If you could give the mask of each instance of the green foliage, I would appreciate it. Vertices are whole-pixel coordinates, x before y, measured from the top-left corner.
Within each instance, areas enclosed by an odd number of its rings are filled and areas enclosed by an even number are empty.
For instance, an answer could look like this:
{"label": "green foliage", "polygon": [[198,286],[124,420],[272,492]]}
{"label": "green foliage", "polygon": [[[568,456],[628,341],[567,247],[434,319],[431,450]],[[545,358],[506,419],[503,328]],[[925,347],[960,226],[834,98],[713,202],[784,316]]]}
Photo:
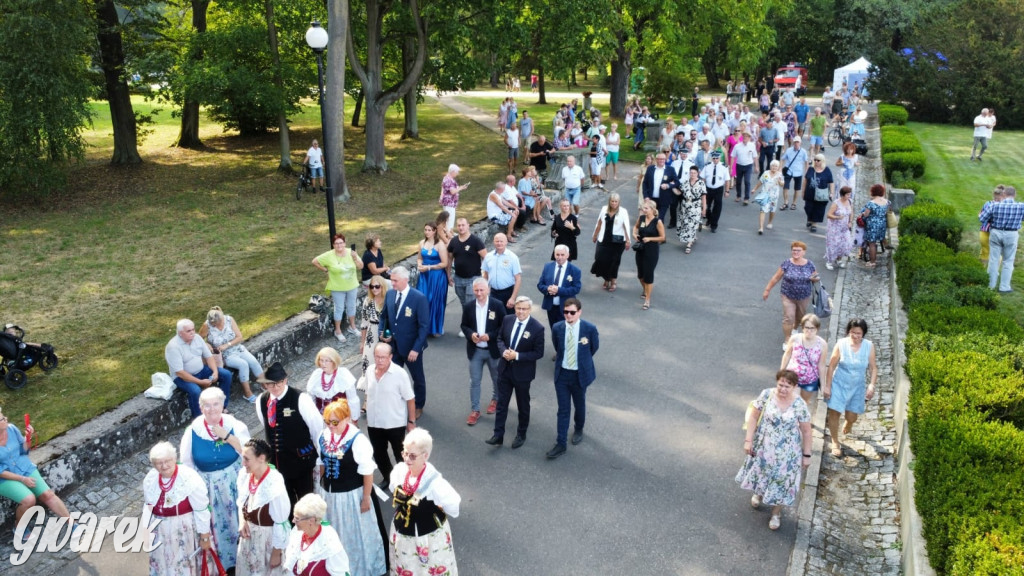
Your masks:
{"label": "green foliage", "polygon": [[916,394],[934,394],[944,390],[962,396],[970,406],[985,413],[988,418],[1009,422],[1019,427],[1024,423],[1024,375],[1018,371],[1008,359],[992,358],[982,351],[920,351],[907,364],[907,372],[915,383]]}
{"label": "green foliage", "polygon": [[914,133],[907,128],[900,126],[886,126],[881,128],[881,151],[883,155],[895,152],[922,152],[922,147],[920,142]]}
{"label": "green foliage", "polygon": [[[916,20],[912,27],[905,28],[897,43],[876,46],[869,58],[877,67],[878,74],[869,87],[875,97],[890,102],[904,103],[915,120],[969,125],[983,107],[994,108],[998,111],[999,125],[1004,128],[1021,128],[1024,124],[1024,101],[1019,96],[1024,90],[1024,77],[1019,72],[1021,62],[1024,58],[1024,4],[1016,0],[946,0],[932,3]],[[906,56],[900,51],[909,47],[913,52]]]}
{"label": "green foliage", "polygon": [[892,173],[896,171],[907,172],[911,173],[914,178],[919,178],[925,174],[926,157],[923,152],[918,151],[916,152],[894,152],[882,155],[883,165],[886,177],[890,178]]}
{"label": "green foliage", "polygon": [[974,538],[961,538],[953,550],[953,559],[949,572],[951,576],[1024,576],[1024,529],[1017,519],[1001,517],[996,517],[991,520],[998,525],[985,531],[976,531]]}
{"label": "green foliage", "polygon": [[[975,289],[987,287],[988,275],[978,260],[969,254],[953,252],[950,248],[931,238],[916,233],[901,237],[900,247],[893,257],[896,265],[899,292],[905,307],[913,312],[918,304],[938,304],[941,312],[943,306],[955,308],[944,313],[955,314],[961,309],[957,306],[975,306],[986,309],[995,309],[996,297],[991,291]],[[944,330],[949,327],[933,327],[937,330]]]}
{"label": "green foliage", "polygon": [[898,229],[901,237],[913,234],[923,235],[943,243],[952,250],[958,250],[963,232],[963,227],[957,216],[955,209],[951,205],[936,203],[920,202],[906,207],[901,211]]}
{"label": "green foliage", "polygon": [[6,0],[0,14],[0,94],[0,190],[24,192],[42,192],[61,178],[65,161],[83,158],[85,147],[81,132],[90,119],[88,103],[92,90],[87,74],[89,53],[95,41],[92,16],[84,4],[75,0]]}
{"label": "green foliage", "polygon": [[909,118],[909,114],[903,106],[891,104],[886,104],[882,103],[877,106],[878,114],[878,119],[880,127],[885,127],[891,125],[905,125]]}

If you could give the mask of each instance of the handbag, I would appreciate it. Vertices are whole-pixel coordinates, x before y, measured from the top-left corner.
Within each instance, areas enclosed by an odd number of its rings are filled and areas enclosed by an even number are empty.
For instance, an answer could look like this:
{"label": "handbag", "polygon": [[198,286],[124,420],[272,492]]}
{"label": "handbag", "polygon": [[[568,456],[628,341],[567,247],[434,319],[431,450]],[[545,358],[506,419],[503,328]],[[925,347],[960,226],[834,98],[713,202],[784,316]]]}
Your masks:
{"label": "handbag", "polygon": [[893,211],[889,210],[886,215],[887,228],[895,228],[898,223],[897,219]]}
{"label": "handbag", "polygon": [[832,315],[833,309],[833,304],[830,296],[822,283],[818,283],[818,288],[812,294],[812,304],[815,315],[821,318],[826,318]]}
{"label": "handbag", "polygon": [[637,239],[639,240],[634,241],[631,247],[633,251],[638,252],[640,252],[644,250],[644,244],[641,240]]}
{"label": "handbag", "polygon": [[203,550],[202,557],[202,561],[201,576],[211,576],[210,566],[208,562],[208,555],[212,556],[212,559],[216,567],[216,574],[213,576],[226,576],[226,571],[223,566],[221,561],[215,550],[212,547],[208,550]]}
{"label": "handbag", "polygon": [[[756,408],[755,403],[756,403],[756,399],[750,401],[746,409],[741,430],[746,431],[748,428],[749,417]],[[755,429],[759,426],[766,410],[761,410]],[[774,393],[773,390],[770,394],[768,401],[771,401]]]}
{"label": "handbag", "polygon": [[861,228],[865,228],[866,226],[866,221],[863,215],[859,215],[856,219],[856,223],[857,227]]}
{"label": "handbag", "polygon": [[827,202],[831,200],[830,193],[828,188],[818,188],[816,187],[814,191],[814,200],[818,202]]}
{"label": "handbag", "polygon": [[782,173],[785,178],[791,178],[791,174],[789,169],[800,153],[798,152],[783,169]]}
{"label": "handbag", "polygon": [[625,239],[624,235],[620,235],[614,234],[612,236],[612,243],[614,244],[621,245],[625,243]]}

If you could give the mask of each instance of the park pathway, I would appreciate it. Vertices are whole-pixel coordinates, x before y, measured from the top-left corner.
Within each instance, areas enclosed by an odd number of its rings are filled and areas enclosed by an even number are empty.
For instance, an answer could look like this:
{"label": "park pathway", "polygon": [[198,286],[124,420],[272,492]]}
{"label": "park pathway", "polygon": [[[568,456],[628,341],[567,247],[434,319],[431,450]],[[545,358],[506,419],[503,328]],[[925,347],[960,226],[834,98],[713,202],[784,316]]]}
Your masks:
{"label": "park pathway", "polygon": [[[662,247],[651,309],[642,312],[632,253],[625,252],[616,293],[601,291],[601,281],[588,273],[594,252],[588,236],[610,191],[619,192],[633,221],[636,215],[635,166],[627,166],[607,191],[585,191],[579,265],[583,271],[583,316],[601,330],[601,348],[596,359],[599,377],[590,389],[585,441],[554,462],[543,458],[555,437],[555,405],[551,361],[540,361],[532,392],[533,415],[526,445],[516,450],[491,448],[482,442],[491,435],[492,417],[485,416],[476,427],[465,426],[469,405],[465,341],[455,336],[460,313],[450,297],[444,337],[431,340],[424,356],[428,385],[427,405],[421,424],[436,438],[431,460],[463,496],[462,514],[451,522],[461,572],[472,576],[543,574],[785,575],[798,533],[796,510],[786,510],[780,531],[768,531],[768,512],[750,510],[748,495],[732,481],[743,459],[740,425],[746,403],[763,388],[772,386],[781,353],[780,307],[777,289],[766,303],[760,299],[762,288],[789,252],[789,243],[797,238],[810,244],[809,257],[820,264],[825,235],[806,232],[802,212],[780,212],[773,231],[756,235],[756,204],[744,207],[728,198],[717,235],[702,231],[691,255],[685,255],[673,232]],[[72,508],[114,515],[139,513],[141,479],[148,467],[145,451],[122,463],[111,463],[110,473],[83,486],[67,497]],[[25,567],[3,571],[7,574],[145,574],[145,554],[117,555],[106,551],[77,557],[66,553],[35,555]],[[534,226],[512,247],[523,264],[523,294],[536,298],[534,316],[543,319],[536,282],[552,248],[546,229]],[[846,532],[833,533],[843,517],[820,514],[827,522],[821,529],[840,540],[835,547],[824,546],[822,556],[837,559],[817,573],[872,573],[844,568],[843,550],[863,556],[863,550],[848,543]],[[290,383],[303,387],[318,346],[311,346],[309,356],[289,363]],[[818,499],[840,497],[826,491],[833,465],[825,460]],[[842,290],[842,306],[882,306]],[[236,402],[232,409],[254,428],[255,414]],[[5,560],[11,552],[9,532],[0,536],[0,554]],[[809,532],[812,548],[805,551],[807,565],[815,566],[814,532]],[[821,270],[827,286],[836,286],[837,273]],[[354,358],[352,343],[341,346],[342,357]],[[833,485],[850,485],[838,477]],[[873,273],[881,282],[882,267]]]}

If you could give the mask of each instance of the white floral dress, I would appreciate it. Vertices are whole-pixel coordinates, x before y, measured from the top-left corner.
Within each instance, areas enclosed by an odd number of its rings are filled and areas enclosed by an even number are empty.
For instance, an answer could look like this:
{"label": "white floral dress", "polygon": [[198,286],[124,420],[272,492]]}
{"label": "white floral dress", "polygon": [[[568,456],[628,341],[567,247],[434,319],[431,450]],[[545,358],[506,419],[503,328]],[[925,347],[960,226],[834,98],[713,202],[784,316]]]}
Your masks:
{"label": "white floral dress", "polygon": [[768,505],[780,505],[789,506],[795,504],[802,473],[802,449],[799,425],[810,420],[810,414],[805,402],[798,395],[790,407],[781,412],[772,397],[773,387],[762,391],[755,401],[755,407],[764,413],[757,427],[752,445],[755,456],[748,456],[735,478],[743,489],[752,491],[762,497],[762,502]]}

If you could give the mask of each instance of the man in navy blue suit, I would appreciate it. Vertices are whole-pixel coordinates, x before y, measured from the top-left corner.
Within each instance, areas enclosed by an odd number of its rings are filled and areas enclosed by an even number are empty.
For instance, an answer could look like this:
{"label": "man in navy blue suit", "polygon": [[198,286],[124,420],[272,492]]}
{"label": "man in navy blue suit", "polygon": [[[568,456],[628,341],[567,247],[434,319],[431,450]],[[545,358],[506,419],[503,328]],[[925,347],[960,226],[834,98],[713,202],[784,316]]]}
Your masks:
{"label": "man in navy blue suit", "polygon": [[563,305],[565,320],[555,325],[552,330],[552,337],[556,351],[554,378],[558,409],[557,416],[557,437],[556,444],[546,455],[548,459],[554,459],[565,453],[570,416],[571,404],[575,406],[574,431],[571,439],[574,446],[582,441],[586,412],[586,390],[596,377],[593,359],[599,348],[599,333],[594,325],[581,319],[582,305],[577,298],[568,298]]}
{"label": "man in navy blue suit", "polygon": [[653,199],[658,207],[659,219],[664,222],[674,196],[673,188],[680,188],[678,178],[672,166],[666,164],[667,156],[663,153],[658,153],[655,159],[655,164],[647,168],[642,183],[642,191],[643,197]]}
{"label": "man in navy blue suit", "polygon": [[472,289],[475,299],[463,305],[461,329],[466,338],[466,349],[469,362],[471,412],[467,420],[467,425],[475,426],[481,416],[480,407],[481,383],[484,364],[488,367],[492,383],[492,396],[486,413],[494,414],[497,408],[498,394],[498,362],[500,355],[498,347],[498,334],[506,314],[505,304],[490,296],[490,287],[488,281],[480,276],[472,281]]}
{"label": "man in navy blue suit", "polygon": [[[390,271],[393,289],[387,291],[382,315],[387,323],[382,328],[381,341],[391,344],[393,351],[393,362],[403,367],[407,366],[413,381],[413,389],[415,394],[416,418],[418,420],[425,404],[426,390],[422,354],[426,347],[429,328],[429,304],[425,295],[419,291],[409,287],[409,270],[399,265]],[[382,337],[385,330],[390,330],[390,338]]]}
{"label": "man in navy blue suit", "polygon": [[545,264],[540,278],[537,285],[538,290],[543,294],[542,309],[546,310],[550,327],[563,320],[562,305],[563,300],[577,296],[581,289],[581,279],[582,273],[578,267],[568,261],[570,251],[566,245],[557,245],[554,249],[554,255],[555,261]]}
{"label": "man in navy blue suit", "polygon": [[530,416],[530,386],[536,374],[536,362],[544,356],[544,329],[542,324],[530,316],[533,301],[525,296],[520,296],[515,299],[514,315],[505,316],[498,338],[498,346],[501,356],[498,367],[499,379],[498,385],[499,396],[493,436],[485,442],[493,447],[502,445],[509,405],[513,393],[515,394],[519,416],[517,434],[511,446],[514,450],[525,443]]}

